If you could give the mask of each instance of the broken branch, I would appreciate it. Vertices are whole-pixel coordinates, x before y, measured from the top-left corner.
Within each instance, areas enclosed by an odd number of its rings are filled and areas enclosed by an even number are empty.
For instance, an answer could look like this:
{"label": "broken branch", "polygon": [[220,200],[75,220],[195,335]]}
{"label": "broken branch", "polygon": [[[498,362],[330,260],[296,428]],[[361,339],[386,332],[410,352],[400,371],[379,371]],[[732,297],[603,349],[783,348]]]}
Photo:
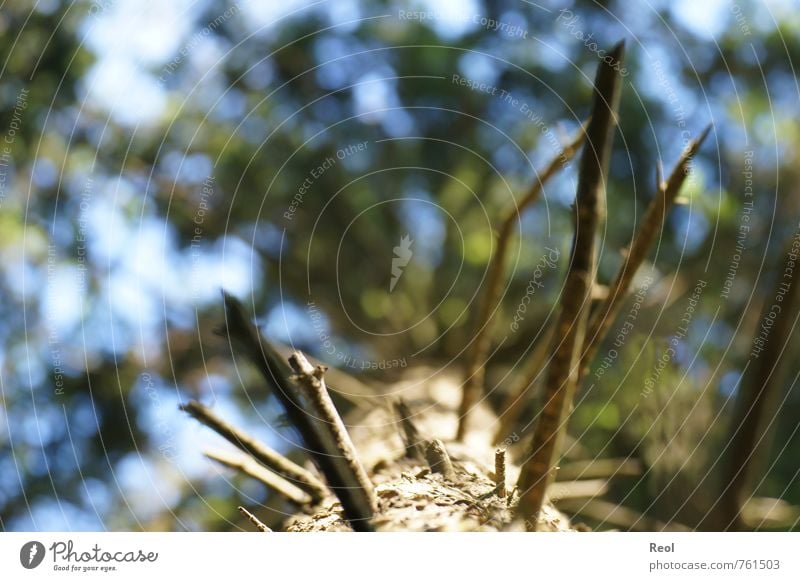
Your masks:
{"label": "broken branch", "polygon": [[452,480],[455,476],[455,472],[449,455],[442,441],[437,439],[429,440],[426,449],[426,459],[432,472],[440,474],[446,478]]}
{"label": "broken branch", "polygon": [[262,522],[253,514],[244,507],[240,505],[238,508],[239,512],[249,520],[252,524],[258,528],[260,532],[274,532]]}
{"label": "broken branch", "polygon": [[324,428],[328,430],[338,449],[358,482],[368,504],[375,510],[376,506],[373,485],[360,461],[346,427],[331,399],[325,384],[324,375],[326,368],[320,365],[314,367],[301,352],[295,351],[289,358],[289,362],[296,374],[295,378],[304,389],[306,394],[318,415],[318,419],[324,423]]}
{"label": "broken branch", "polygon": [[506,497],[506,449],[497,449],[495,452],[495,478],[496,486],[495,491],[498,497],[502,498]]}

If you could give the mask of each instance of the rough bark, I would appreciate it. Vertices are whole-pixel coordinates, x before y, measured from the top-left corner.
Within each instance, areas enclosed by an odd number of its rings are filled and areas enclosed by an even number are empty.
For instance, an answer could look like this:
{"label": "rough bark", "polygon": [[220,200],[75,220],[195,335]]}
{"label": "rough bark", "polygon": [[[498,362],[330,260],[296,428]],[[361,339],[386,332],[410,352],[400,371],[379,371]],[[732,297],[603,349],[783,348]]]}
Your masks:
{"label": "rough bark", "polygon": [[[401,421],[393,409],[394,401],[384,401],[371,411],[348,419],[348,430],[361,461],[374,485],[378,506],[372,523],[377,531],[481,531],[524,530],[524,523],[514,520],[514,511],[518,497],[512,493],[506,497],[499,495],[494,468],[496,450],[490,443],[491,430],[474,433],[464,443],[451,439],[457,425],[460,384],[458,376],[444,376],[432,369],[409,369],[403,384],[391,386],[391,392],[402,394],[406,411],[410,414]],[[337,498],[331,495],[310,514],[298,514],[286,523],[287,531],[351,531]],[[452,465],[452,475],[438,473],[425,458],[415,455],[409,457],[403,422],[411,422],[422,441],[430,442],[439,441],[446,451]],[[540,531],[571,531],[570,519],[548,504],[541,513],[539,523]],[[479,403],[473,411],[475,424],[489,428],[497,418],[487,407]],[[510,480],[517,477],[519,469],[507,460],[506,471]]]}

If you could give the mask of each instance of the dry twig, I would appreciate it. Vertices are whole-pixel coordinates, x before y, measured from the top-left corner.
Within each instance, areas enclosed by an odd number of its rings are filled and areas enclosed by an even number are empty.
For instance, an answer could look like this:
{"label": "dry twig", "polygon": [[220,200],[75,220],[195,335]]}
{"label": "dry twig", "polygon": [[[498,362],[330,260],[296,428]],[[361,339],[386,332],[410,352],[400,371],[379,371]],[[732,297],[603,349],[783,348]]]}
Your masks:
{"label": "dry twig", "polygon": [[490,262],[486,283],[475,327],[475,336],[472,342],[466,365],[467,370],[459,412],[457,439],[462,440],[467,430],[470,410],[475,404],[483,387],[485,372],[485,363],[491,347],[492,314],[498,300],[507,253],[515,225],[518,221],[520,214],[538,198],[545,184],[572,159],[585,138],[585,124],[558,156],[553,159],[542,173],[537,175],[536,179],[520,202],[509,209],[502,221],[497,236],[497,248]]}
{"label": "dry twig", "polygon": [[555,336],[556,345],[553,352],[544,389],[543,407],[533,437],[529,456],[522,467],[518,484],[521,494],[517,513],[525,519],[527,528],[535,531],[552,473],[578,377],[580,354],[583,345],[596,267],[596,233],[605,215],[605,185],[621,89],[621,77],[618,71],[624,52],[624,42],[620,42],[610,54],[611,65],[606,60],[599,65],[595,83],[592,116],[587,131],[587,143],[581,158],[576,198],[576,221],[570,265],[562,292],[561,305]]}
{"label": "dry twig", "polygon": [[240,505],[238,508],[239,512],[249,520],[252,524],[258,528],[260,532],[274,532],[262,522],[253,514],[244,507]]}
{"label": "dry twig", "polygon": [[232,426],[223,420],[207,407],[196,401],[191,401],[180,406],[181,410],[186,412],[199,422],[208,427],[263,465],[285,478],[309,494],[313,502],[320,502],[327,494],[327,488],[314,474],[249,435],[243,431]]}
{"label": "dry twig", "polygon": [[205,456],[225,466],[261,482],[266,486],[298,505],[303,506],[311,503],[311,499],[308,495],[293,484],[257,463],[250,457],[238,454],[234,455],[216,451],[205,451]]}
{"label": "dry twig", "polygon": [[361,489],[366,497],[367,501],[374,511],[376,507],[373,485],[359,459],[346,427],[331,399],[325,384],[324,375],[326,368],[320,365],[313,367],[302,353],[296,351],[289,358],[289,363],[296,374],[295,379],[304,389],[306,395],[313,406],[318,418],[323,424],[323,429],[327,429],[353,474],[355,475]]}
{"label": "dry twig", "polygon": [[[625,256],[624,261],[609,289],[607,298],[592,315],[586,337],[585,344],[581,358],[581,375],[578,382],[585,376],[597,350],[607,333],[627,295],[634,276],[645,259],[654,241],[663,229],[667,215],[673,206],[684,182],[690,171],[690,162],[709,133],[712,126],[710,123],[698,137],[687,145],[665,184],[657,177],[657,193],[649,205],[642,221]],[[656,174],[660,176],[660,169]]]}

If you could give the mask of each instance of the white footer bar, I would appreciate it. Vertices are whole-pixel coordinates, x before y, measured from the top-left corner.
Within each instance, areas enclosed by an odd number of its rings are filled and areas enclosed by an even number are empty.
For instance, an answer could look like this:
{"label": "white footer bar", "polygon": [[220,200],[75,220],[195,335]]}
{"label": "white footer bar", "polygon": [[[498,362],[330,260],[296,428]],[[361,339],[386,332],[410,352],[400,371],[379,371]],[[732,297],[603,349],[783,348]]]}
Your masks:
{"label": "white footer bar", "polygon": [[0,579],[71,579],[88,578],[116,580],[167,579],[190,574],[204,580],[233,581],[239,579],[323,579],[327,581],[437,579],[489,580],[496,579],[555,579],[596,578],[621,580],[664,579],[757,579],[800,580],[800,536],[796,533],[472,533],[457,534],[437,533],[420,534],[404,533],[361,534],[341,533],[0,533]]}

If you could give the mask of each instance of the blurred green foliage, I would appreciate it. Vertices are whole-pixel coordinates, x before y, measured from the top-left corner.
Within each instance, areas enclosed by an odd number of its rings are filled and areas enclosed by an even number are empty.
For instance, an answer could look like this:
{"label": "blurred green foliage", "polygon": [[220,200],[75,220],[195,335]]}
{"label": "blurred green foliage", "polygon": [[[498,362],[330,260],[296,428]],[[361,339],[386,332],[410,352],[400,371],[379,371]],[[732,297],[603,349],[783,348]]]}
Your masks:
{"label": "blurred green foliage", "polygon": [[[218,288],[224,286],[245,298],[269,336],[383,384],[403,370],[374,371],[373,364],[398,360],[459,370],[500,213],[513,204],[587,114],[596,59],[558,18],[567,7],[602,47],[627,37],[629,64],[608,192],[608,221],[602,244],[600,279],[610,279],[654,189],[656,161],[670,168],[688,131],[693,137],[711,120],[716,128],[697,160],[685,203],[673,212],[648,266],[657,281],[614,368],[585,393],[570,426],[588,456],[639,456],[651,470],[615,496],[670,519],[674,504],[654,500],[676,473],[690,481],[708,470],[771,278],[778,251],[799,220],[797,82],[791,65],[800,55],[800,21],[793,11],[742,4],[748,36],[724,2],[708,25],[713,37],[686,11],[688,3],[654,2],[651,9],[623,2],[457,2],[460,19],[407,20],[398,14],[424,5],[397,1],[323,2],[310,7],[260,8],[255,4],[187,3],[184,10],[127,2],[37,3],[17,0],[0,11],[0,131],[5,139],[16,123],[0,199],[2,290],[0,337],[0,526],[4,529],[228,529],[238,502],[279,504],[251,483],[224,478],[198,457],[204,433],[177,413],[176,402],[191,396],[215,402],[274,445],[290,448],[295,440],[247,367],[234,367],[227,344],[211,332],[221,318]],[[512,248],[491,366],[515,369],[556,304],[570,242],[574,163],[546,187],[543,199],[521,217]],[[759,492],[799,504],[797,420],[800,402],[788,375],[771,458]],[[685,295],[700,278],[710,282],[687,336],[651,398],[641,398],[642,383],[681,312]],[[744,154],[754,150],[755,213],[730,299],[718,296],[732,259],[742,209]],[[560,248],[563,259],[537,294],[519,333],[509,332],[510,321],[545,247]],[[395,289],[388,292],[394,248],[408,234],[414,254]],[[525,103],[540,124],[500,97],[452,82],[454,74],[489,84]],[[519,39],[474,23],[473,14],[517,25],[527,34]],[[325,315],[318,326],[309,317],[309,300]]]}

